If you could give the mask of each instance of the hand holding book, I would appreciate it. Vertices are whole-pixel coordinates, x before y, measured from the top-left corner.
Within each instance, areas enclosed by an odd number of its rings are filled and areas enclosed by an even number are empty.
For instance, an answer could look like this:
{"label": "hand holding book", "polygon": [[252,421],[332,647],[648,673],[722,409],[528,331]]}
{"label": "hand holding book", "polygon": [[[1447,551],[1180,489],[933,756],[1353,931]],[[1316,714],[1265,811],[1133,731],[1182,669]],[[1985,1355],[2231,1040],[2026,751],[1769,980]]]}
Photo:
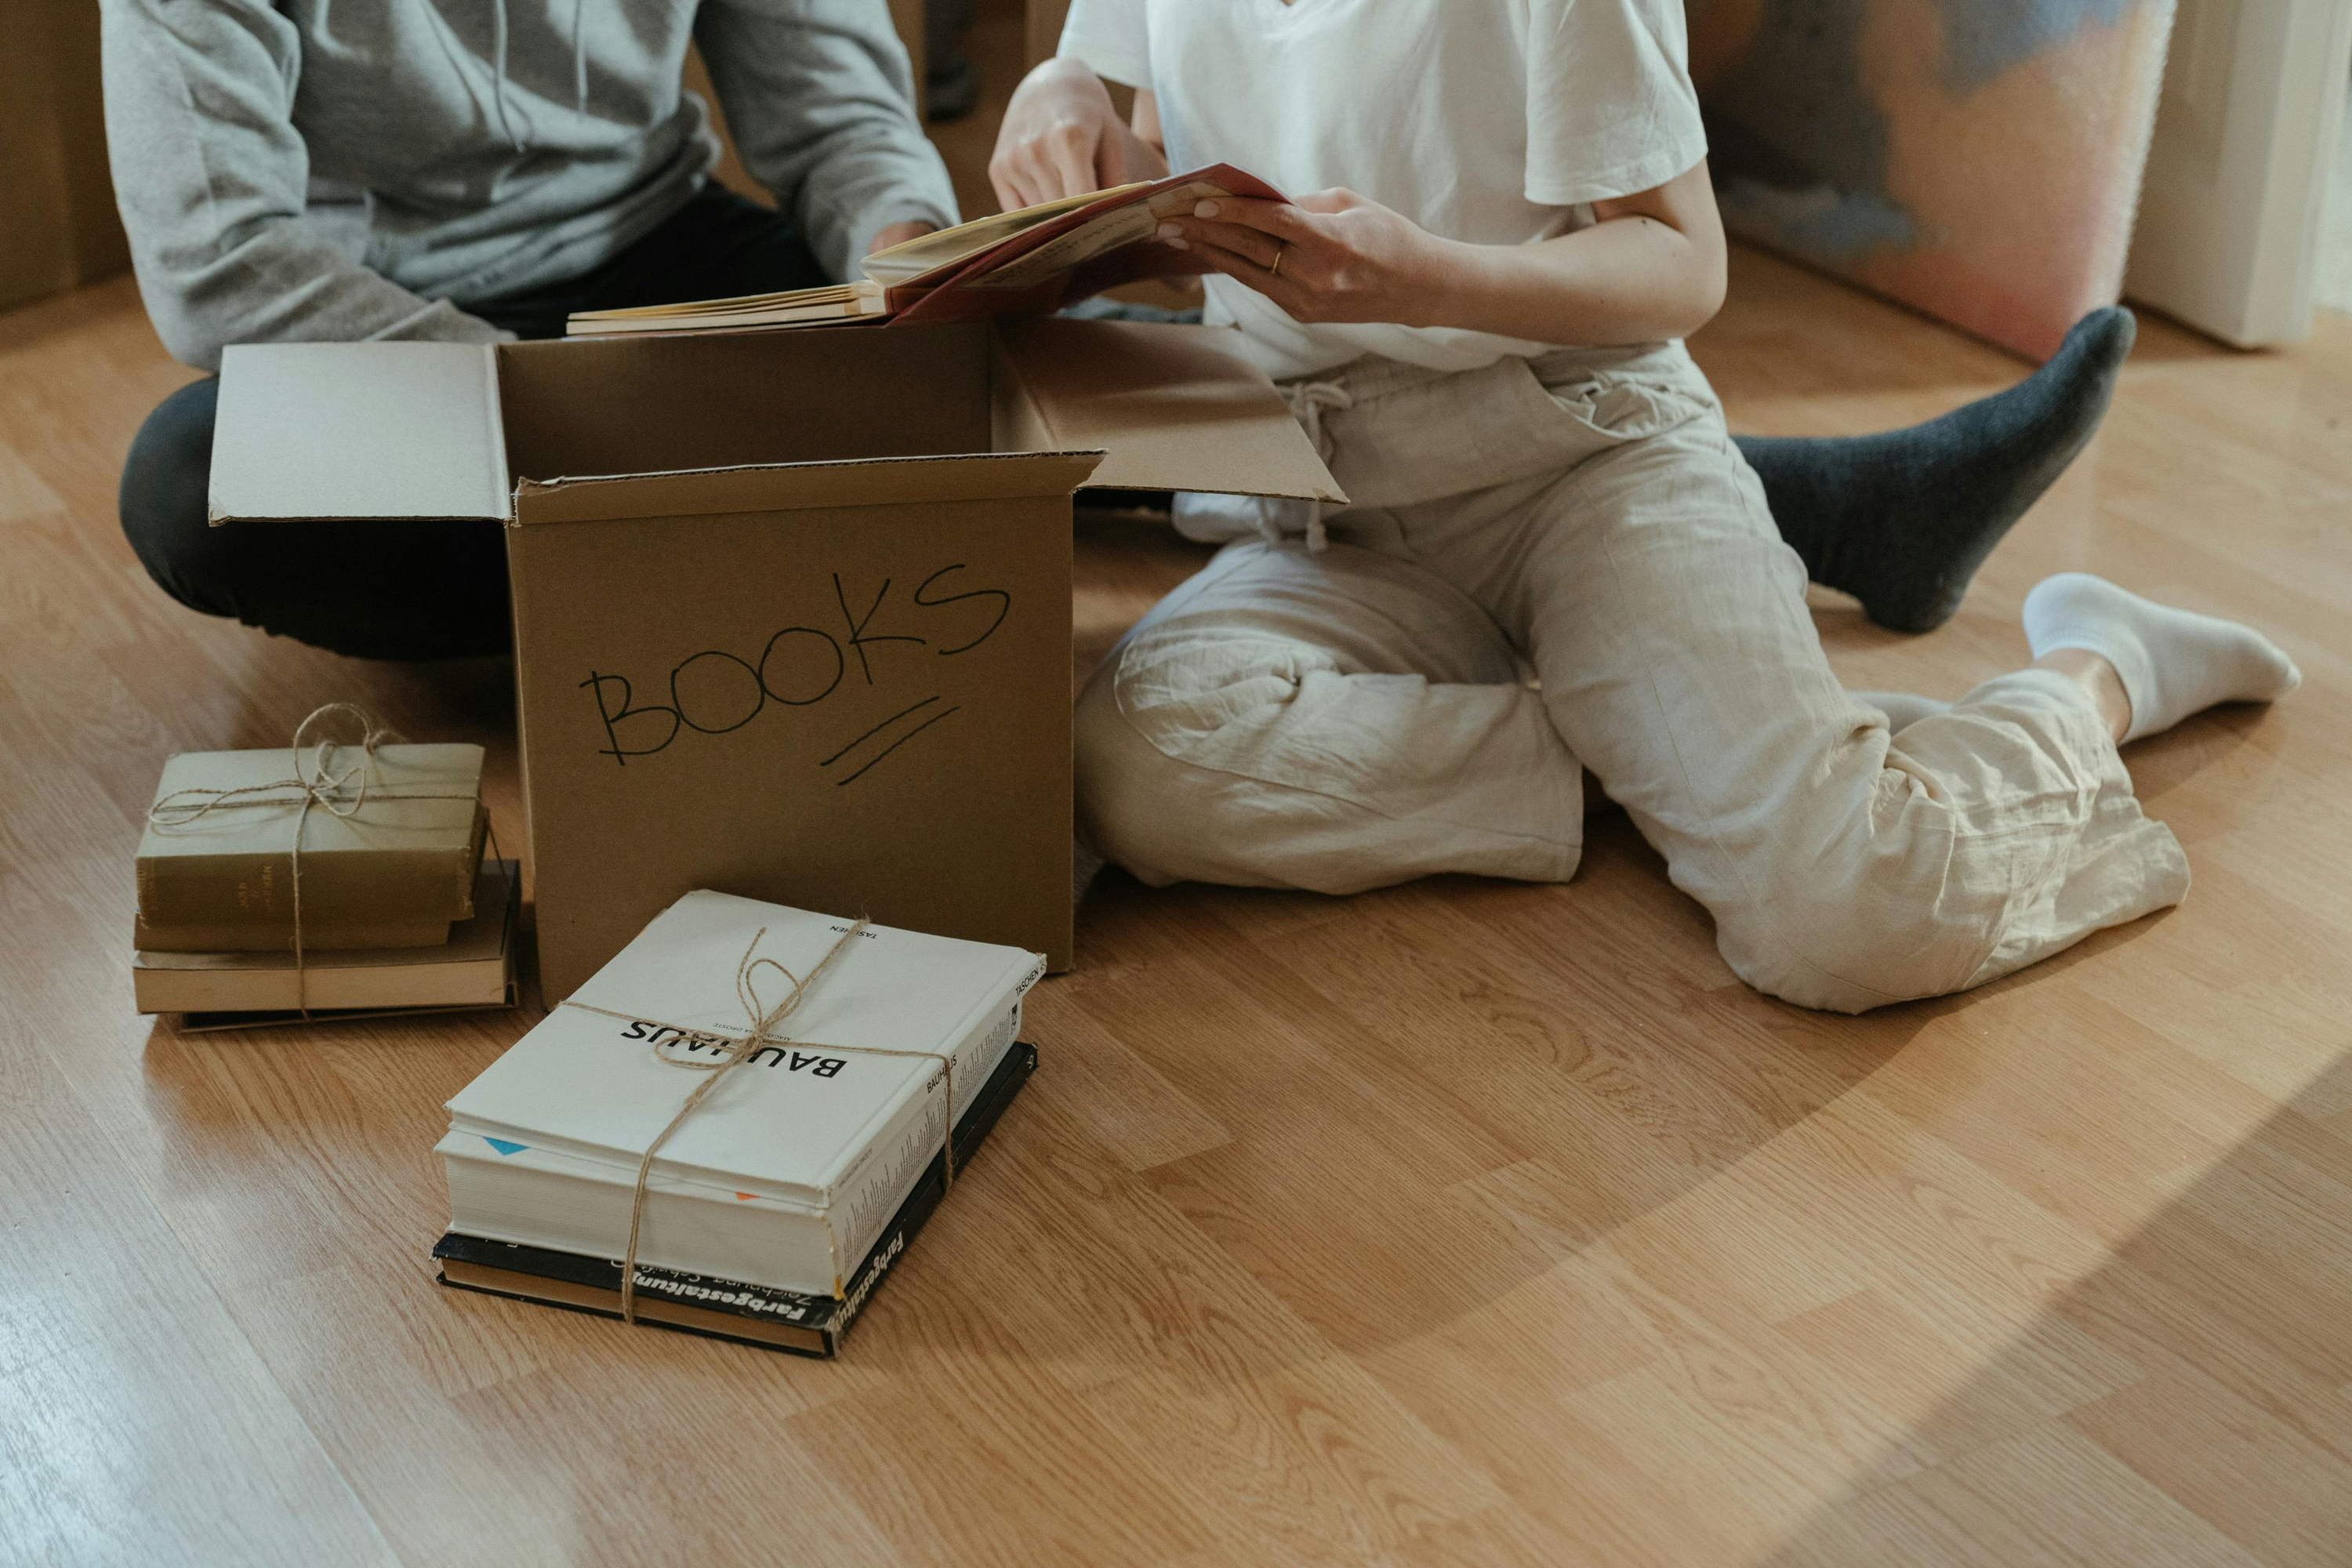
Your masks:
{"label": "hand holding book", "polygon": [[1150,277],[1192,275],[1203,269],[1201,259],[1158,238],[1161,226],[1209,201],[1235,196],[1279,205],[1287,199],[1261,180],[1221,163],[1170,177],[1051,201],[919,237],[866,257],[863,280],[839,286],[667,305],[576,313],[568,321],[569,335],[721,331],[849,323],[887,324],[988,320],[1005,315],[1043,314],[1118,286]]}

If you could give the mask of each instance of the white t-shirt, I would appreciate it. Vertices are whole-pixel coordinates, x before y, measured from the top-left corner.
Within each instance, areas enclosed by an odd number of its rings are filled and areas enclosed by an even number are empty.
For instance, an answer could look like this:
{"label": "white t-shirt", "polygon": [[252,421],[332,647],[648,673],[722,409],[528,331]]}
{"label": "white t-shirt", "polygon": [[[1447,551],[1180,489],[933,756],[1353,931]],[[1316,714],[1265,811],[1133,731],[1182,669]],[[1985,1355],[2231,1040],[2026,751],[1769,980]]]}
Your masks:
{"label": "white t-shirt", "polygon": [[[1551,237],[1591,223],[1589,203],[1652,189],[1696,165],[1706,146],[1688,70],[1681,0],[1074,0],[1059,48],[1109,79],[1153,90],[1172,170],[1226,161],[1293,195],[1342,185],[1452,240],[1512,245]],[[1304,325],[1234,279],[1206,279],[1208,320],[1241,326],[1258,362],[1276,377],[1305,376],[1370,353],[1452,371],[1557,346],[1465,331],[1378,324]]]}

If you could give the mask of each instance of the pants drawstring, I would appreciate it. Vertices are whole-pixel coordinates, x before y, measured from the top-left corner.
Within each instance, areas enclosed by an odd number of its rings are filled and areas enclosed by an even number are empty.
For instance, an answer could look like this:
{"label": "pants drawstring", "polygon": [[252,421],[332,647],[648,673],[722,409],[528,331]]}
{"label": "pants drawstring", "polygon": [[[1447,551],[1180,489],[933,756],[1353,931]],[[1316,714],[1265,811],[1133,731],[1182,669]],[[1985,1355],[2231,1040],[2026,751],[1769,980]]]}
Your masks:
{"label": "pants drawstring", "polygon": [[[1344,412],[1355,406],[1355,399],[1346,387],[1333,381],[1305,381],[1277,386],[1293,414],[1327,465],[1333,456],[1334,445],[1323,424],[1326,410]],[[1324,502],[1319,499],[1309,501],[1305,541],[1309,553],[1322,553],[1328,542],[1324,524]],[[1273,508],[1259,508],[1259,529],[1273,543],[1281,543],[1281,532]]]}

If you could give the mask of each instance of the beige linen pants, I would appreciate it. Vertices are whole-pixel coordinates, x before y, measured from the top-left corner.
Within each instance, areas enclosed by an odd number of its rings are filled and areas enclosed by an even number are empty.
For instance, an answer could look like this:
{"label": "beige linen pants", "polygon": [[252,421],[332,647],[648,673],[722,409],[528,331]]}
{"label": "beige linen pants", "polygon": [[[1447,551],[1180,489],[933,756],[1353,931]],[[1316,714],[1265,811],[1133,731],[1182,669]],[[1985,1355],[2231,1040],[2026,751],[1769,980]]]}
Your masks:
{"label": "beige linen pants", "polygon": [[2189,868],[2170,831],[2143,816],[2103,721],[2072,683],[2043,670],[2002,675],[1898,734],[1833,678],[1804,602],[1805,573],[1771,522],[1759,481],[1730,442],[1712,392],[1679,344],[1638,350],[1568,352],[1452,374],[1368,359],[1291,395],[1355,504],[1328,519],[1328,550],[1284,532],[1307,521],[1296,504],[1246,502],[1264,515],[1130,631],[1087,682],[1075,716],[1080,831],[1099,852],[1156,886],[1186,879],[1348,893],[1448,870],[1546,882],[1569,879],[1579,862],[1587,767],[1716,921],[1721,955],[1752,986],[1805,1005],[1851,1012],[1980,984],[2184,896]]}

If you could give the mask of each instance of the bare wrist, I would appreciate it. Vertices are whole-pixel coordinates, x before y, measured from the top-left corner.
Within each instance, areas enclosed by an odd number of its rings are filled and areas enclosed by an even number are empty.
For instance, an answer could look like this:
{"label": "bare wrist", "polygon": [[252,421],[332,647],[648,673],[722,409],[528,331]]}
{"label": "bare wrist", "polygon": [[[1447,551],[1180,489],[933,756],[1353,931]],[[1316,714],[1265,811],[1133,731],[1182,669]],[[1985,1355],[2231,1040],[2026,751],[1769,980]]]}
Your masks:
{"label": "bare wrist", "polygon": [[1541,256],[1542,246],[1482,245],[1445,241],[1458,255],[1452,289],[1442,296],[1444,319],[1434,324],[1557,343],[1582,342],[1590,322],[1572,322],[1569,318],[1580,315],[1579,294],[1563,275],[1559,258]]}
{"label": "bare wrist", "polygon": [[1024,79],[1016,92],[1021,95],[1047,95],[1091,100],[1097,99],[1108,105],[1109,93],[1097,76],[1081,61],[1072,57],[1055,57],[1041,63]]}
{"label": "bare wrist", "polygon": [[1494,247],[1453,240],[1424,233],[1414,262],[1411,295],[1419,304],[1409,325],[1428,328],[1464,327],[1483,312],[1483,302],[1494,292]]}

